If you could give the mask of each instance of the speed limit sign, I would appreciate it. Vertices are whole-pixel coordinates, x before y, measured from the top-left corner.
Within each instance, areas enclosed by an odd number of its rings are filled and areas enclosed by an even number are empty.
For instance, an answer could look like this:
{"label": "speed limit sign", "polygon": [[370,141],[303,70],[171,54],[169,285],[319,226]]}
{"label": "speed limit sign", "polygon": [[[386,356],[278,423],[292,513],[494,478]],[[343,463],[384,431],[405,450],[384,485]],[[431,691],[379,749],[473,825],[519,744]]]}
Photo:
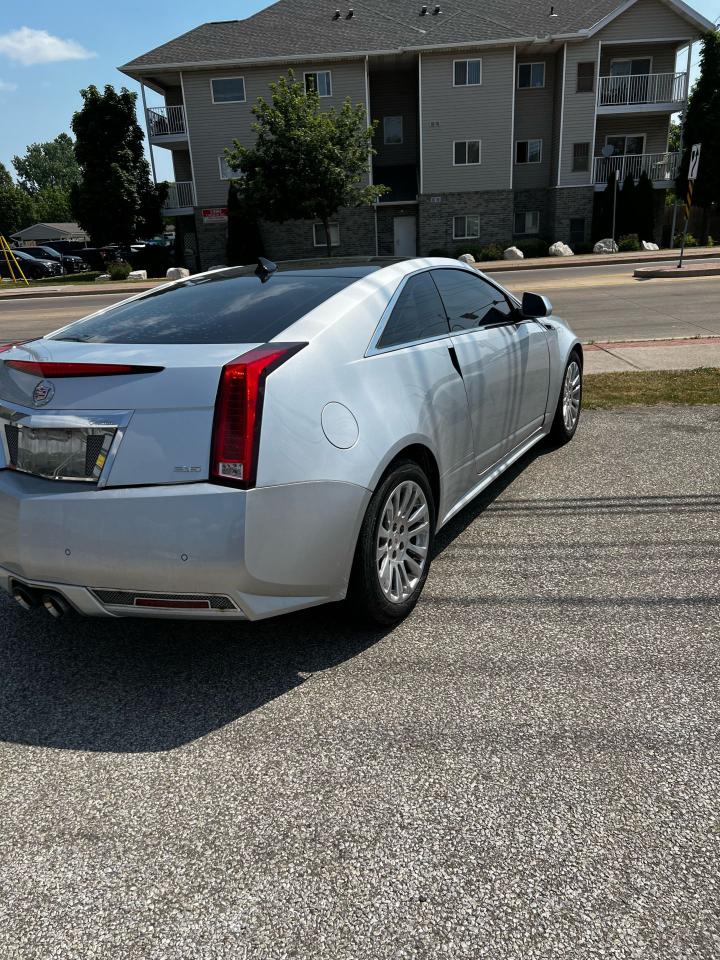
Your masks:
{"label": "speed limit sign", "polygon": [[701,144],[696,144],[692,146],[688,174],[688,180],[693,181],[697,178],[701,149]]}

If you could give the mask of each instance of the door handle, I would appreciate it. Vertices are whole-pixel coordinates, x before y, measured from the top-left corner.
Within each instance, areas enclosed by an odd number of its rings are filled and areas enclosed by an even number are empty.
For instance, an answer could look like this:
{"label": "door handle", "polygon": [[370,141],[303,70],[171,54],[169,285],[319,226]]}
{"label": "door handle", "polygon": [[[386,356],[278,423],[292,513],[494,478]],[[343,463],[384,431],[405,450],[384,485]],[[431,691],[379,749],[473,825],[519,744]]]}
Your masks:
{"label": "door handle", "polygon": [[451,361],[459,376],[463,379],[463,375],[454,346],[450,345],[448,349]]}

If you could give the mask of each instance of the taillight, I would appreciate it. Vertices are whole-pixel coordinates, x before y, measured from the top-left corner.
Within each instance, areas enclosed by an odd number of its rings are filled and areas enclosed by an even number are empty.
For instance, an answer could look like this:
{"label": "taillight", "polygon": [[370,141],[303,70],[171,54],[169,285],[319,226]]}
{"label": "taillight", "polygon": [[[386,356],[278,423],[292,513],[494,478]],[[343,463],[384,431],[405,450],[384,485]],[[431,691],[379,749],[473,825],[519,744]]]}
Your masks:
{"label": "taillight", "polygon": [[255,484],[266,376],[308,344],[302,343],[270,343],[254,349],[225,365],[222,370],[215,409],[213,432],[210,477],[216,481],[248,488]]}
{"label": "taillight", "polygon": [[5,360],[5,366],[40,378],[60,379],[65,378],[111,376],[120,375],[154,373],[163,371],[164,367],[120,364],[72,363],[14,360]]}

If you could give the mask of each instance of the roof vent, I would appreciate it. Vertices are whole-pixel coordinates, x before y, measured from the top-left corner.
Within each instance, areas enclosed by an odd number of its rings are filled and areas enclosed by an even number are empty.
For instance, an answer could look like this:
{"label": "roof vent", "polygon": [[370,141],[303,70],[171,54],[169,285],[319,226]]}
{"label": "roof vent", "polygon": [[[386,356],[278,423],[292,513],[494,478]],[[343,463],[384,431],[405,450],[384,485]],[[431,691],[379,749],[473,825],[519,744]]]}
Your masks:
{"label": "roof vent", "polygon": [[349,8],[346,17],[347,21],[348,20],[352,19],[354,16],[354,10],[353,8]]}
{"label": "roof vent", "polygon": [[420,12],[420,16],[426,16],[428,11],[427,6],[428,5],[423,5]]}
{"label": "roof vent", "polygon": [[558,14],[555,12],[555,8],[554,5],[551,5],[550,10],[550,14],[548,15],[552,18],[557,18]]}
{"label": "roof vent", "polygon": [[341,14],[339,9],[336,9],[333,15],[332,20],[336,21],[340,19],[341,18]]}
{"label": "roof vent", "polygon": [[433,10],[433,15],[438,16],[441,12],[441,8],[440,4],[436,4]]}

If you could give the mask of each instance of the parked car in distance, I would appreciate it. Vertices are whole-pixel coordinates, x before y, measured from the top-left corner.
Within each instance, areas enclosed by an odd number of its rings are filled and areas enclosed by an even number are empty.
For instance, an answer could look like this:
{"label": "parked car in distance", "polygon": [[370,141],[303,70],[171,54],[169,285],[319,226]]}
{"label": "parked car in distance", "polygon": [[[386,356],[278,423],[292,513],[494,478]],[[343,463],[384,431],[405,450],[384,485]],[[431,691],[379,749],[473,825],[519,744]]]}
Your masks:
{"label": "parked car in distance", "polygon": [[112,306],[36,341],[0,348],[0,585],[25,608],[41,604],[55,617],[73,610],[97,617],[143,616],[256,620],[348,597],[364,618],[390,625],[411,612],[430,570],[435,534],[497,476],[547,435],[566,443],[577,431],[582,395],[583,347],[544,297],[526,292],[521,301],[476,270],[452,259],[426,258],[388,264],[283,270],[261,259],[257,268],[230,268],[193,276]]}
{"label": "parked car in distance", "polygon": [[[29,254],[24,250],[13,249],[12,253],[27,279],[42,279],[62,274],[62,268],[59,262],[47,258],[41,259]],[[0,276],[6,278],[12,278],[13,274],[4,255],[0,255]]]}
{"label": "parked car in distance", "polygon": [[60,265],[62,272],[69,273],[77,273],[89,270],[88,264],[78,255],[62,253],[47,245],[38,245],[33,247],[27,247],[19,248],[25,253],[38,259],[52,260]]}

